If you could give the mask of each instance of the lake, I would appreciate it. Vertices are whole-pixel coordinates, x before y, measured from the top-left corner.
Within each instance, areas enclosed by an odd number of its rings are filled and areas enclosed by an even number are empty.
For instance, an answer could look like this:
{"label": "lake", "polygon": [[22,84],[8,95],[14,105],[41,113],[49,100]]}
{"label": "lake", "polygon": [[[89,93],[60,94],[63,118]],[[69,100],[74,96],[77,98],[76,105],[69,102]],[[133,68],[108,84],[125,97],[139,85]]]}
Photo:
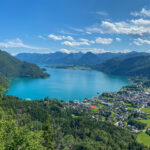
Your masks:
{"label": "lake", "polygon": [[103,93],[104,92],[112,92],[117,91],[124,86],[132,84],[126,79],[128,78],[125,77],[109,75],[101,72],[96,71],[84,70],[75,70],[57,69],[47,68],[47,72],[51,74],[52,75],[48,78],[44,79],[37,79],[18,77],[20,78],[13,78],[10,83],[10,88],[5,94],[13,95],[18,97],[24,99],[28,98],[32,100],[36,99],[40,99],[44,98],[48,96],[51,99],[56,98],[60,100],[66,100],[64,101],[72,100],[76,100],[83,101],[85,97],[87,98],[91,98],[95,96],[97,96]]}

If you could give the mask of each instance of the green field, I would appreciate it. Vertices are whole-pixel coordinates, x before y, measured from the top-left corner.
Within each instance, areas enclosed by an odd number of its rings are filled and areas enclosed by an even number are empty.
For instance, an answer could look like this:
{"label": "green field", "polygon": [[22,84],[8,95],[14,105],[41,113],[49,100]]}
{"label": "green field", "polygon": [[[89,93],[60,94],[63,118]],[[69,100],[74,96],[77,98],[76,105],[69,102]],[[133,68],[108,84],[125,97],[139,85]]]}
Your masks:
{"label": "green field", "polygon": [[102,104],[98,104],[100,107],[101,108],[107,107],[106,106]]}
{"label": "green field", "polygon": [[150,91],[150,88],[144,88],[144,91]]}
{"label": "green field", "polygon": [[137,108],[131,107],[127,107],[129,111],[130,110],[135,110]]}
{"label": "green field", "polygon": [[147,124],[147,127],[150,127],[150,119],[146,119],[148,120],[138,120],[141,122]]}
{"label": "green field", "polygon": [[150,108],[143,108],[140,110],[146,113],[149,113],[150,115]]}
{"label": "green field", "polygon": [[131,105],[130,103],[124,103],[124,105],[128,106],[132,106]]}
{"label": "green field", "polygon": [[137,139],[138,142],[144,144],[146,146],[150,147],[150,136],[143,132],[142,132],[138,134]]}

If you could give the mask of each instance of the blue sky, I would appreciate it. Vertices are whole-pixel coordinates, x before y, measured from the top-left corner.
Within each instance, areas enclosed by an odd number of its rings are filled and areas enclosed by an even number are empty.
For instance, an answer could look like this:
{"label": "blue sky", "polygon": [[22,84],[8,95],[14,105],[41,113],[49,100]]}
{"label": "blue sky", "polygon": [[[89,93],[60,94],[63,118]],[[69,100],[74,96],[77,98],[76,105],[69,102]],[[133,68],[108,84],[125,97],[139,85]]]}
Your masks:
{"label": "blue sky", "polygon": [[0,49],[5,50],[13,54],[24,52],[46,53],[51,52],[57,51],[72,52],[76,52],[80,51],[85,52],[90,51],[95,53],[112,52],[116,52],[141,51],[150,52],[150,0],[0,0]]}

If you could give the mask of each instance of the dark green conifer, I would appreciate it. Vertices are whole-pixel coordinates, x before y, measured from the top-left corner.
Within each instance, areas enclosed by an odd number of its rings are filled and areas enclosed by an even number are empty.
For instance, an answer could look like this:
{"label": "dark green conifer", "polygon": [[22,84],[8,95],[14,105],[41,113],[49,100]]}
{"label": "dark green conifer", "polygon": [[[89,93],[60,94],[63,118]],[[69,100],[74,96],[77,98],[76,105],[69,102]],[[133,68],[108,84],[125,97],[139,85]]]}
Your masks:
{"label": "dark green conifer", "polygon": [[43,134],[44,140],[44,145],[47,149],[48,150],[54,150],[53,134],[53,130],[50,122],[50,116],[47,112],[46,115],[46,117],[45,122],[43,126],[43,132],[44,130]]}

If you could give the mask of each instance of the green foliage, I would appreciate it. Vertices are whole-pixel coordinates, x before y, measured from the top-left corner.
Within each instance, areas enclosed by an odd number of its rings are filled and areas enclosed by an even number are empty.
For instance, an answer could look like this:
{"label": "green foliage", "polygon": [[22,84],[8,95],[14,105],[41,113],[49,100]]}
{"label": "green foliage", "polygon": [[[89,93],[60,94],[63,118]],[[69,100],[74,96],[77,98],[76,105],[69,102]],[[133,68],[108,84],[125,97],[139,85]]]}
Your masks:
{"label": "green foliage", "polygon": [[122,57],[122,56],[116,59],[112,59],[107,61],[100,65],[95,66],[94,68],[98,70],[112,74],[127,76],[141,76],[150,77],[150,56],[146,56],[142,55],[144,56],[140,55],[142,56],[126,57],[127,58]]}
{"label": "green foliage", "polygon": [[7,118],[0,120],[0,144],[1,150],[19,150],[17,149],[24,150],[44,150],[45,148],[41,145],[41,141],[43,141],[42,134],[43,133],[39,131],[35,132],[31,131],[27,126],[21,127],[19,127],[17,121],[13,120],[11,119],[13,118]]}
{"label": "green foliage", "polygon": [[147,120],[138,120],[138,121],[143,123],[147,125],[147,127],[149,127],[150,129],[150,119],[145,119]]}
{"label": "green foliage", "polygon": [[144,129],[146,126],[146,124],[135,120],[134,119],[130,119],[128,122],[128,124],[136,127],[139,129]]}
{"label": "green foliage", "polygon": [[9,87],[9,81],[1,72],[0,75],[0,85],[1,85],[5,88],[3,89],[8,89]]}
{"label": "green foliage", "polygon": [[[47,149],[53,149],[53,143],[55,150],[70,150],[70,149],[74,150],[79,149],[94,150],[98,150],[102,149],[103,150],[107,149],[116,150],[128,149],[135,150],[133,149],[140,150],[147,149],[143,145],[136,143],[136,136],[130,132],[126,130],[117,127],[107,122],[103,122],[99,120],[92,119],[89,114],[86,110],[82,111],[78,111],[73,109],[68,108],[64,109],[64,102],[62,102],[55,100],[52,101],[47,98],[45,100],[33,101],[23,101],[15,97],[11,96],[4,96],[2,100],[1,105],[5,112],[9,113],[10,108],[14,112],[14,116],[15,120],[19,123],[19,128],[26,127],[32,134],[37,133],[42,133],[42,137],[40,136],[41,142],[43,147]],[[41,123],[43,127],[41,132]],[[33,124],[31,129],[30,124]],[[46,111],[48,113],[45,117]]]}
{"label": "green foliage", "polygon": [[146,131],[146,135],[147,133],[150,137],[150,129],[147,129]]}
{"label": "green foliage", "polygon": [[0,84],[0,101],[3,97],[3,92],[4,90],[2,86]]}
{"label": "green foliage", "polygon": [[9,82],[7,78],[14,77],[29,77],[36,78],[43,77],[47,77],[50,76],[46,73],[44,73],[42,69],[41,69],[36,65],[25,62],[23,62],[15,58],[6,52],[0,50],[0,85],[4,85],[2,86],[6,89],[10,88],[9,87]]}
{"label": "green foliage", "polygon": [[142,132],[138,134],[137,139],[138,142],[144,144],[146,146],[150,147],[150,136],[147,134],[143,132]]}
{"label": "green foliage", "polygon": [[43,131],[44,142],[44,146],[47,147],[48,150],[54,150],[53,135],[53,131],[52,127],[50,123],[50,116],[47,112],[46,115],[46,120],[43,126],[43,129],[44,133]]}
{"label": "green foliage", "polygon": [[150,108],[143,108],[140,110],[146,113],[149,113],[150,115]]}
{"label": "green foliage", "polygon": [[23,76],[24,77],[45,77],[49,75],[45,73],[43,73],[42,69],[41,69],[36,65],[25,62],[23,62],[17,59],[6,52],[2,51],[0,51],[0,71],[4,76],[9,77]]}

